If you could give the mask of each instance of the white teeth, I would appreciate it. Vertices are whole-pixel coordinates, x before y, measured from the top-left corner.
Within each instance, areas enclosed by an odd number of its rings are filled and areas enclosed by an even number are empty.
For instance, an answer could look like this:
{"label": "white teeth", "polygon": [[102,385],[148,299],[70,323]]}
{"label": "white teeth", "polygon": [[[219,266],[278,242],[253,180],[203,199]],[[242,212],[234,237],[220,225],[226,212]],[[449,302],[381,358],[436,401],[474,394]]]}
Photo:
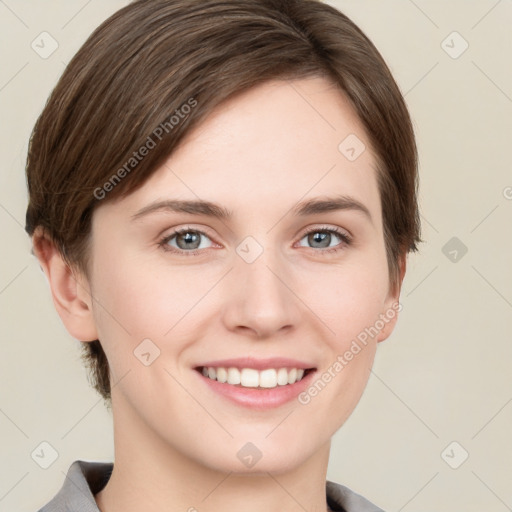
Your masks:
{"label": "white teeth", "polygon": [[303,378],[305,370],[303,369],[291,368],[267,369],[260,371],[250,368],[239,369],[235,367],[224,368],[222,367],[202,367],[202,375],[222,383],[227,383],[233,385],[239,385],[252,388],[260,387],[265,388],[273,388],[295,383]]}
{"label": "white teeth", "polygon": [[216,378],[219,382],[223,383],[227,382],[227,372],[225,368],[220,367],[218,368],[217,369],[217,373]]}
{"label": "white teeth", "polygon": [[243,368],[241,372],[241,376],[240,378],[242,387],[259,387],[259,372],[254,369]]}
{"label": "white teeth", "polygon": [[286,368],[280,368],[277,372],[277,384],[280,385],[284,385],[288,384],[288,372]]}
{"label": "white teeth", "polygon": [[259,372],[259,386],[266,388],[273,388],[277,386],[277,373],[275,369],[269,369]]}
{"label": "white teeth", "polygon": [[236,368],[229,368],[227,371],[227,383],[232,385],[236,385],[241,383],[241,378],[239,370]]}

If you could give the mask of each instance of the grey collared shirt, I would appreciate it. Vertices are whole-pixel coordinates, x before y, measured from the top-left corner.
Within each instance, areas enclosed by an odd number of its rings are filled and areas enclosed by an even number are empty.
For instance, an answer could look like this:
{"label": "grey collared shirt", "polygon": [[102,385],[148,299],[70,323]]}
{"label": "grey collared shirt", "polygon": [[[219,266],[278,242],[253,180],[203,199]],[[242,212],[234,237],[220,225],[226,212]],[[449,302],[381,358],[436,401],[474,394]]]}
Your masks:
{"label": "grey collared shirt", "polygon": [[[83,461],[78,459],[71,464],[62,487],[55,497],[37,512],[100,512],[93,496],[105,487],[111,475],[113,468],[113,463]],[[326,493],[327,503],[333,511],[342,512],[385,512],[364,498],[344,486],[330,481],[326,481]]]}

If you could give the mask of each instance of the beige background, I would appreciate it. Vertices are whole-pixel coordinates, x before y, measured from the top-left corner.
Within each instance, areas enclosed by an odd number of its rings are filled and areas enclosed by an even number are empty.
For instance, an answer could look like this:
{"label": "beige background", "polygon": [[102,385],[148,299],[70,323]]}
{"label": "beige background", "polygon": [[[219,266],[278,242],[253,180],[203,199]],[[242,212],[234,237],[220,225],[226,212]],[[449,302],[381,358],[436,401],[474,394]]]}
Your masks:
{"label": "beige background", "polygon": [[[385,57],[405,96],[416,127],[421,163],[421,206],[424,240],[420,253],[410,257],[401,300],[404,305],[396,331],[378,350],[374,370],[360,405],[334,438],[328,478],[350,487],[388,511],[512,511],[512,338],[512,156],[512,0],[330,0],[364,30]],[[2,230],[2,263],[0,267],[1,346],[0,369],[0,511],[34,512],[59,491],[69,466],[76,459],[113,461],[112,418],[89,385],[79,358],[78,342],[67,333],[54,309],[46,281],[30,251],[29,241],[23,229],[26,203],[24,168],[29,133],[51,90],[73,54],[97,25],[127,2],[119,0],[1,0],[0,5],[1,64],[0,69],[1,154],[0,219]],[[42,59],[30,46],[43,30],[49,32],[60,46],[48,59]],[[42,469],[30,456],[46,440],[58,453],[58,459],[47,469]],[[456,470],[451,467],[460,463],[465,452],[470,455]],[[443,248],[452,237],[458,246]],[[470,47],[455,59],[464,47],[464,39]],[[469,249],[461,257],[460,243]]]}

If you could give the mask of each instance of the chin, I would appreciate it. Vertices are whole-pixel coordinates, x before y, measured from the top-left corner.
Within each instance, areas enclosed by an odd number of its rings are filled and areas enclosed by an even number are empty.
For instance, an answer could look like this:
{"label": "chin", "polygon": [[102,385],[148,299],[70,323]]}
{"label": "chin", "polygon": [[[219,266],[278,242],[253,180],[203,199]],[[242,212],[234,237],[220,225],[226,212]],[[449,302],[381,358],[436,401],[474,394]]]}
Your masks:
{"label": "chin", "polygon": [[285,473],[294,470],[322,448],[321,446],[308,446],[303,439],[296,438],[296,432],[287,436],[293,438],[291,443],[284,443],[279,440],[263,440],[247,441],[232,440],[219,454],[217,451],[206,454],[200,459],[202,464],[216,471],[242,474],[261,475]]}

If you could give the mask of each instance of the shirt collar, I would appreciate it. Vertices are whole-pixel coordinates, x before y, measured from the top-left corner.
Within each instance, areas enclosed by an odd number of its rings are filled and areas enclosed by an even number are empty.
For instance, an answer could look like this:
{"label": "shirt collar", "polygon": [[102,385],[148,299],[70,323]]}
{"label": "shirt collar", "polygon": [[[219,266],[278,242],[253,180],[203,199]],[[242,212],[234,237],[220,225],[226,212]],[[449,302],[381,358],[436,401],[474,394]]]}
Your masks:
{"label": "shirt collar", "polygon": [[[94,496],[104,488],[111,476],[114,464],[106,462],[93,462],[78,460],[73,462],[69,468],[65,481],[57,495],[43,508],[38,512],[99,512]],[[326,493],[327,503],[333,511],[342,512],[384,512],[371,503],[363,497],[344,486],[331,481],[326,480]]]}

